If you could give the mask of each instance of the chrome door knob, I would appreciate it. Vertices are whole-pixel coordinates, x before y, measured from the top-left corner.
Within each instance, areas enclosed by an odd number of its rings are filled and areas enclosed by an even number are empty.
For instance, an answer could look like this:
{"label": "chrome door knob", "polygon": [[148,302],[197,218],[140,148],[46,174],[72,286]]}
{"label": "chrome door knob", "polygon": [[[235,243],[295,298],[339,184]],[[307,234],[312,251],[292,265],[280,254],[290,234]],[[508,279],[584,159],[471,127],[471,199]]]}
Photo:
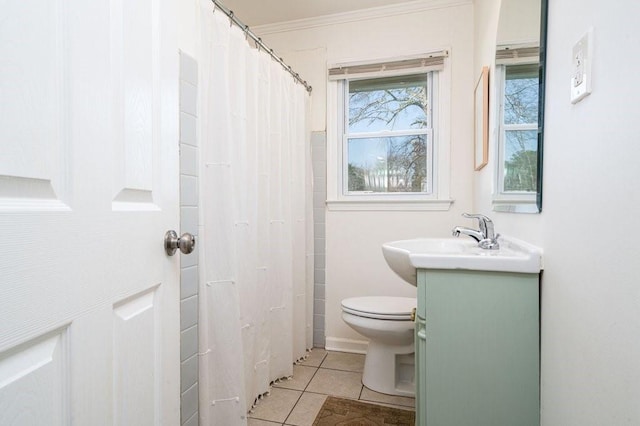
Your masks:
{"label": "chrome door knob", "polygon": [[194,249],[196,244],[196,240],[194,236],[189,233],[184,233],[180,238],[174,230],[170,230],[166,232],[164,240],[164,246],[166,253],[170,256],[174,255],[178,248],[183,254],[187,254],[192,253]]}

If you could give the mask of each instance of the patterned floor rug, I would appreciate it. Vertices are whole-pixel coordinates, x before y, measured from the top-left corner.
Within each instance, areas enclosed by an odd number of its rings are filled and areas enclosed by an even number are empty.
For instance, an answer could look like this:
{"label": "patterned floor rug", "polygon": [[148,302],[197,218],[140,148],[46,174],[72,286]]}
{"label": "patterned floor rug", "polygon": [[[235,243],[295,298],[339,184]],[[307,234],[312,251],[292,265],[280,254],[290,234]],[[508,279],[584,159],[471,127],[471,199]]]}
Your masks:
{"label": "patterned floor rug", "polygon": [[415,426],[415,411],[394,408],[377,405],[354,400],[338,398],[329,396],[322,407],[315,420],[312,426],[384,426],[388,425],[401,426]]}

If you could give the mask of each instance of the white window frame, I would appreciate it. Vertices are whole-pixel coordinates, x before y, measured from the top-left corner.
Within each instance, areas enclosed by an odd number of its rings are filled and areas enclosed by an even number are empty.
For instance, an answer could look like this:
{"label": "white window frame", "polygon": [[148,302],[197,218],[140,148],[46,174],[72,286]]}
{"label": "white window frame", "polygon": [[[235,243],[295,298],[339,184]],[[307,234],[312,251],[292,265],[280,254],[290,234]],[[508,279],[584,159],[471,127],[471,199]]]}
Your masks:
{"label": "white window frame", "polygon": [[496,132],[497,136],[496,141],[496,170],[495,189],[492,202],[494,211],[498,211],[532,213],[537,213],[536,192],[516,191],[504,191],[504,171],[506,131],[513,130],[538,130],[538,123],[524,124],[504,124],[504,100],[506,80],[506,70],[508,66],[517,65],[535,64],[537,62],[530,62],[519,60],[513,61],[506,61],[496,66],[496,76],[495,80],[497,91],[497,95]]}
{"label": "white window frame", "polygon": [[[347,124],[349,105],[349,82],[370,79],[356,79],[342,80],[338,83],[342,86],[341,91],[343,99],[338,105],[342,105],[342,111],[338,113],[342,118],[339,122],[339,134],[342,134],[342,171],[341,175],[342,185],[342,195],[349,197],[358,197],[364,199],[370,199],[380,197],[381,200],[399,200],[419,198],[433,198],[433,180],[434,176],[433,169],[433,139],[434,135],[433,122],[433,104],[437,99],[437,95],[434,91],[434,77],[433,72],[421,73],[427,75],[427,109],[428,127],[424,129],[370,132],[349,133]],[[428,187],[427,191],[412,193],[408,192],[398,193],[352,192],[348,191],[348,139],[359,139],[406,136],[412,135],[426,135],[426,150],[427,162],[426,167]]]}
{"label": "white window frame", "polygon": [[[347,155],[347,136],[344,131],[348,97],[346,91],[348,87],[344,80],[328,81],[327,92],[327,203],[329,210],[428,210],[445,211],[449,209],[453,201],[449,196],[450,168],[450,78],[451,70],[446,60],[444,67],[441,71],[429,71],[431,86],[431,99],[430,108],[432,128],[429,132],[427,151],[431,156],[426,172],[431,174],[430,193],[348,193],[347,186],[348,165],[346,161]],[[385,73],[384,76],[414,75],[421,73],[414,70],[410,72]],[[374,132],[374,136],[399,136],[403,132]],[[380,75],[368,74],[364,79],[375,78]],[[367,137],[363,132],[359,137]]]}

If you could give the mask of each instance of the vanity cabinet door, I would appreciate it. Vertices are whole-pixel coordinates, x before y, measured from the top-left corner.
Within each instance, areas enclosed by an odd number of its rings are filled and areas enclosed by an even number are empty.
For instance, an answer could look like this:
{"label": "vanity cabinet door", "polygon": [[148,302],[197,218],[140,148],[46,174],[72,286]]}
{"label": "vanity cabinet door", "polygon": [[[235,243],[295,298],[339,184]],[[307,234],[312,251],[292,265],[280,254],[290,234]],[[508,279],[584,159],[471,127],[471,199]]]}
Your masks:
{"label": "vanity cabinet door", "polygon": [[451,270],[419,271],[418,285],[422,287],[418,304],[425,308],[425,339],[421,339],[416,331],[418,396],[417,407],[420,426],[539,426],[539,320],[538,275],[497,272],[486,272]]}
{"label": "vanity cabinet door", "polygon": [[[415,380],[416,388],[416,426],[422,426],[426,425],[426,406],[425,402],[426,390],[426,372],[424,368],[416,368],[416,376]],[[416,315],[415,334],[415,350],[416,364],[419,366],[426,365],[426,320]]]}

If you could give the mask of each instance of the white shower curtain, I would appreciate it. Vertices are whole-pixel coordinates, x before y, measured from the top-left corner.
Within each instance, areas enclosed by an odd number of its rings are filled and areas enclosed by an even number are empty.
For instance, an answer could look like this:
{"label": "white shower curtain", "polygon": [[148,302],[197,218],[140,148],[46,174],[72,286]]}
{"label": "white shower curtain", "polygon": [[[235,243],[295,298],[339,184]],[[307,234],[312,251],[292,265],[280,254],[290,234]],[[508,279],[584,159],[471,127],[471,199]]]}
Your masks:
{"label": "white shower curtain", "polygon": [[253,48],[246,39],[245,33],[207,1],[202,3],[201,102],[202,204],[200,318],[200,424],[233,426],[246,424],[246,414],[258,397],[268,392],[273,381],[291,375],[294,362],[304,357],[312,341],[313,241],[310,144],[307,123],[309,96],[304,88],[266,53]]}

